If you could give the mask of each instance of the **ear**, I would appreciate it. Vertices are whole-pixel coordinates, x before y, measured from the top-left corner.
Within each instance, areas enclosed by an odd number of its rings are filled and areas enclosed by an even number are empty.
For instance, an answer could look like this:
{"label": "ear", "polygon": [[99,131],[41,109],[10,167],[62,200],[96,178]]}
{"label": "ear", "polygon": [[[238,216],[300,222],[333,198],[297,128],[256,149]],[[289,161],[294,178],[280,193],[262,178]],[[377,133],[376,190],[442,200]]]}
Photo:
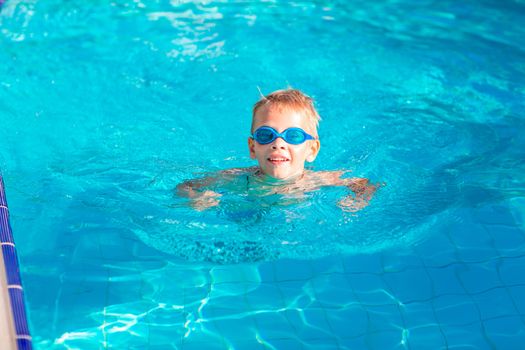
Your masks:
{"label": "ear", "polygon": [[310,143],[308,151],[308,154],[306,158],[306,161],[311,162],[313,162],[317,156],[318,152],[319,154],[320,146],[320,141],[318,140],[312,140]]}
{"label": "ear", "polygon": [[251,159],[256,159],[255,152],[255,142],[253,138],[251,137],[249,137],[248,140],[248,144],[250,156]]}

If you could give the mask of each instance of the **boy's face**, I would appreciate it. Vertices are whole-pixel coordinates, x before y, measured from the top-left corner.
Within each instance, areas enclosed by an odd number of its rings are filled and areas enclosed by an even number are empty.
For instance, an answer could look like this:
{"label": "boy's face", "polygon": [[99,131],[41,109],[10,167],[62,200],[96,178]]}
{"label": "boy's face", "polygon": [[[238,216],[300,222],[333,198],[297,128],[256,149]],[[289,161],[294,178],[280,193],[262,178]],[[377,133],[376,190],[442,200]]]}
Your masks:
{"label": "boy's face", "polygon": [[[259,166],[263,173],[274,178],[283,180],[292,178],[303,173],[305,161],[312,162],[317,156],[320,146],[319,140],[308,140],[301,144],[297,145],[289,144],[279,137],[269,144],[260,144],[251,138],[248,139],[250,155],[251,159],[257,159]],[[281,109],[270,106],[263,106],[257,112],[254,118],[253,131],[257,130],[260,126],[267,126],[272,128],[281,133],[285,130],[292,127],[300,128],[313,136],[315,131],[310,129],[307,122],[307,118],[300,112],[294,111],[290,109]]]}

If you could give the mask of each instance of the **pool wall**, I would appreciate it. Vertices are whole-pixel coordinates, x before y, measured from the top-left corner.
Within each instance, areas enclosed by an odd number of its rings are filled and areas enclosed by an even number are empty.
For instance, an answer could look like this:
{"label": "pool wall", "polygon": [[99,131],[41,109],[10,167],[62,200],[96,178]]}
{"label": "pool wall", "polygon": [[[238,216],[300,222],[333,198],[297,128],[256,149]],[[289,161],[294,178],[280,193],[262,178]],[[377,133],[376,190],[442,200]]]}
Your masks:
{"label": "pool wall", "polygon": [[3,350],[7,350],[16,349],[21,350],[32,349],[32,342],[30,334],[26,315],[23,289],[21,283],[18,260],[12,232],[9,221],[9,212],[6,199],[3,179],[0,173],[0,236],[3,258],[0,270],[1,275],[0,280],[1,291],[0,300],[0,341]]}

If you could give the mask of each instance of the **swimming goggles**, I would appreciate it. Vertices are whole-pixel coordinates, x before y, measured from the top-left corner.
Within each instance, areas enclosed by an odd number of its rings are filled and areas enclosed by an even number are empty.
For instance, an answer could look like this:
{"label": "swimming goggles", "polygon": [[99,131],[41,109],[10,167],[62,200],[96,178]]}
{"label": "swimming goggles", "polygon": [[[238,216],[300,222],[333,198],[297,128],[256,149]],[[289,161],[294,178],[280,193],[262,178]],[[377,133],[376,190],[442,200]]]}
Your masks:
{"label": "swimming goggles", "polygon": [[281,133],[270,127],[266,126],[262,126],[253,132],[252,138],[260,144],[264,145],[272,142],[279,137],[288,143],[294,145],[298,145],[303,143],[308,140],[314,140],[315,138],[304,131],[300,128],[293,127],[285,130]]}

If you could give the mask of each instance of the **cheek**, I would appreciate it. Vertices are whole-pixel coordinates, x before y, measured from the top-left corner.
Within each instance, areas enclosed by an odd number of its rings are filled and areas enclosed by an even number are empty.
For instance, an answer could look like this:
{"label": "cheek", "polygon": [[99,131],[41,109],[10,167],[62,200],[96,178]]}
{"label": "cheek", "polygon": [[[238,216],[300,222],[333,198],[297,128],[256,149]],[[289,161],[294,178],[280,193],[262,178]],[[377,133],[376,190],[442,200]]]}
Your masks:
{"label": "cheek", "polygon": [[256,156],[259,158],[264,155],[265,151],[265,147],[261,145],[256,143],[254,147],[254,151]]}
{"label": "cheek", "polygon": [[293,153],[294,158],[302,160],[306,159],[306,158],[308,155],[308,148],[304,146],[301,146],[301,147],[294,150],[293,151],[292,155]]}

